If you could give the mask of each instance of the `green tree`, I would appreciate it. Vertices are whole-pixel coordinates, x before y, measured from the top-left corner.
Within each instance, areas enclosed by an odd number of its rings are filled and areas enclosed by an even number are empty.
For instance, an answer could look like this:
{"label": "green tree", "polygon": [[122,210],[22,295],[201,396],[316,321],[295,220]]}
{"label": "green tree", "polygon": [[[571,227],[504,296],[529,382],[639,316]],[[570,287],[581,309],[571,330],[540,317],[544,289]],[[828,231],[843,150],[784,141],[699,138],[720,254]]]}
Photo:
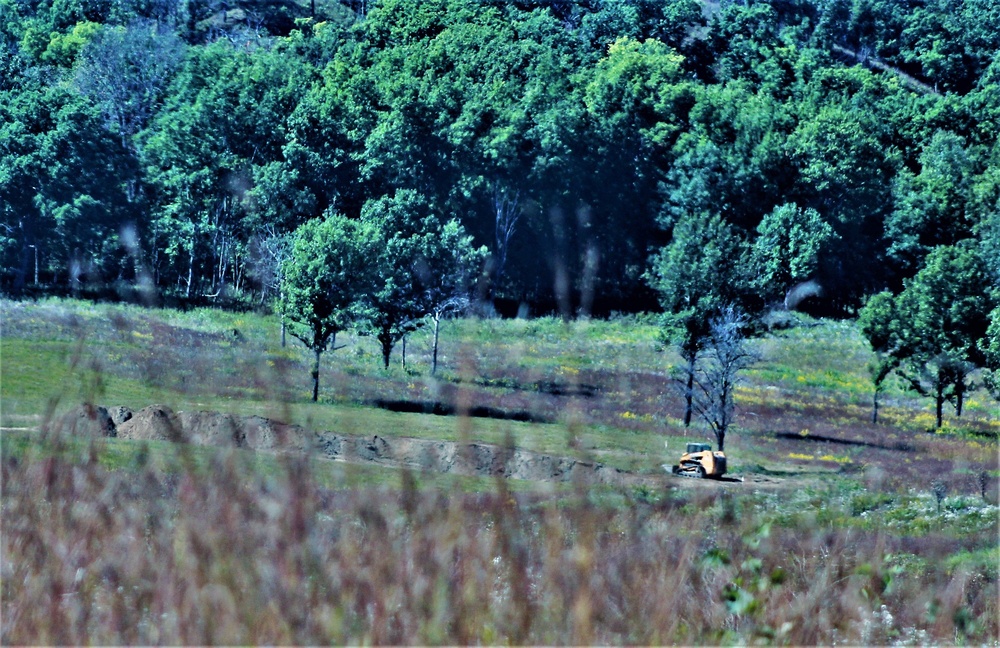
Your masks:
{"label": "green tree", "polygon": [[796,118],[787,102],[767,92],[757,92],[744,80],[733,80],[722,85],[692,86],[693,102],[686,121],[690,124],[681,131],[672,150],[672,160],[666,171],[661,189],[664,201],[659,219],[666,227],[685,214],[705,210],[721,214],[732,225],[750,233],[760,221],[762,206],[772,206],[793,200],[790,190],[798,176],[788,156],[787,143]]}
{"label": "green tree", "polygon": [[597,0],[589,4],[594,7],[581,18],[579,30],[582,36],[589,39],[595,49],[602,50],[621,36],[639,40],[654,39],[679,50],[691,40],[689,36],[693,28],[705,24],[702,8],[696,0]]}
{"label": "green tree", "polygon": [[73,66],[81,52],[85,49],[100,32],[101,25],[95,22],[87,21],[78,22],[68,33],[53,32],[45,50],[40,57],[43,62],[68,68]]}
{"label": "green tree", "polygon": [[313,71],[293,56],[286,56],[280,47],[242,51],[225,41],[193,49],[172,83],[168,101],[141,137],[148,178],[155,188],[153,217],[147,235],[153,244],[158,279],[173,279],[188,297],[200,290],[216,295],[229,286],[239,290],[246,275],[247,244],[251,236],[269,223],[284,234],[308,218],[320,215],[312,198],[297,191],[296,176],[309,170],[283,166],[284,150],[289,139],[287,121],[300,96],[300,84],[310,82]]}
{"label": "green tree", "polygon": [[612,42],[602,59],[588,73],[590,77],[584,88],[586,145],[580,148],[581,168],[586,175],[603,181],[580,184],[580,196],[588,206],[591,214],[586,245],[598,252],[603,280],[596,288],[606,295],[630,296],[634,280],[648,253],[646,242],[655,237],[656,222],[648,216],[655,212],[661,201],[657,187],[671,165],[673,146],[683,130],[693,98],[692,85],[682,72],[682,57],[661,42],[650,39],[642,42],[624,38]]}
{"label": "green tree", "polygon": [[864,336],[869,340],[876,357],[868,368],[873,381],[872,414],[872,423],[878,423],[879,398],[884,389],[886,379],[898,367],[904,353],[898,333],[898,318],[895,308],[894,296],[889,291],[883,291],[871,297],[859,314],[859,325]]}
{"label": "green tree", "polygon": [[798,125],[787,141],[790,159],[797,171],[792,193],[798,205],[816,209],[833,228],[837,238],[830,241],[829,254],[820,259],[818,270],[823,281],[841,303],[853,303],[881,278],[881,244],[873,233],[877,231],[891,205],[891,178],[894,171],[894,160],[880,138],[881,125],[876,116],[839,102],[806,107],[801,111]]}
{"label": "green tree", "polygon": [[926,0],[925,2],[913,3],[900,37],[902,48],[901,59],[907,63],[918,65],[922,76],[938,89],[965,94],[1000,48],[1000,12],[995,3],[984,0],[965,0],[955,3],[944,0]]}
{"label": "green tree", "polygon": [[905,284],[904,290],[892,300],[883,295],[869,301],[861,314],[862,329],[874,348],[914,392],[934,400],[937,427],[943,424],[943,403],[952,402],[957,415],[961,416],[965,396],[971,387],[970,376],[975,368],[987,363],[983,353],[990,343],[984,343],[990,323],[990,312],[995,306],[995,297],[990,294],[988,273],[975,247],[969,240],[954,246],[940,246],[930,253],[923,268]]}
{"label": "green tree", "polygon": [[770,3],[728,3],[725,7],[713,17],[710,35],[711,46],[716,58],[715,65],[716,73],[720,79],[744,78],[756,83],[764,81],[761,74],[766,68],[765,62],[774,55],[780,34],[780,25],[775,7]]}
{"label": "green tree", "polygon": [[324,218],[307,221],[293,232],[289,253],[284,264],[278,311],[289,324],[289,332],[314,353],[311,371],[313,401],[318,401],[321,354],[328,349],[335,350],[336,334],[352,326],[362,313],[362,301],[371,289],[370,261],[375,248],[375,233],[369,225],[334,213]]}
{"label": "green tree", "polygon": [[70,287],[79,288],[81,279],[99,280],[116,278],[123,270],[118,238],[119,229],[132,217],[126,187],[134,182],[137,174],[136,161],[105,128],[99,115],[87,102],[60,86],[45,87],[24,78],[17,89],[0,93],[0,229],[4,231],[3,266],[15,270],[15,284],[22,287],[32,261],[40,259],[41,270],[47,274],[68,276]]}
{"label": "green tree", "polygon": [[358,215],[370,186],[359,177],[365,135],[370,131],[373,118],[370,113],[376,102],[363,74],[358,71],[364,67],[352,50],[337,49],[332,61],[324,67],[320,77],[302,97],[288,119],[288,136],[282,152],[282,160],[275,162],[276,168],[268,173],[269,190],[260,183],[259,204],[285,214],[306,215],[313,211],[321,212],[330,207],[353,217]]}
{"label": "green tree", "polygon": [[777,207],[765,217],[757,227],[757,236],[752,245],[750,261],[756,288],[767,298],[784,297],[785,308],[794,308],[794,300],[789,300],[789,290],[794,286],[812,277],[816,269],[818,257],[825,244],[835,236],[831,227],[822,218],[816,210],[809,208],[803,210],[792,202]]}
{"label": "green tree", "polygon": [[365,300],[366,314],[364,327],[372,333],[381,346],[384,367],[388,368],[393,347],[410,332],[424,323],[424,318],[433,314],[438,321],[454,298],[467,298],[479,267],[487,254],[485,248],[476,249],[462,226],[455,219],[443,223],[424,197],[411,190],[400,190],[393,196],[370,201],[364,206],[361,220],[378,233],[378,242],[369,261],[374,275],[374,283]]}
{"label": "green tree", "polygon": [[917,175],[903,169],[894,182],[895,207],[886,220],[886,235],[890,242],[888,253],[910,274],[916,271],[929,251],[939,245],[951,245],[970,236],[974,223],[970,207],[974,172],[973,161],[966,150],[964,139],[953,133],[938,131],[927,144],[918,158],[921,168]]}
{"label": "green tree", "polygon": [[982,174],[976,178],[973,187],[973,207],[976,223],[976,234],[980,244],[980,253],[986,265],[994,286],[1000,291],[1000,142],[994,145],[986,168]]}
{"label": "green tree", "polygon": [[[478,241],[496,240],[496,270],[505,270],[503,280],[496,272],[493,287],[495,297],[548,299],[554,291],[568,314],[572,290],[585,284],[597,268],[598,225],[584,216],[594,213],[588,192],[594,185],[586,149],[594,140],[588,137],[579,71],[590,51],[549,8],[526,8],[513,3],[470,3],[451,0],[428,2],[396,0],[383,3],[369,14],[362,29],[367,46],[364,50],[365,86],[371,93],[371,125],[358,156],[362,180],[370,186],[369,195],[384,195],[403,187],[421,193],[437,208],[457,215]],[[521,209],[508,212],[515,196]],[[632,253],[638,265],[644,251]],[[516,237],[508,226],[517,222]]]}
{"label": "green tree", "polygon": [[[987,288],[990,284],[982,259],[971,242],[963,242],[955,246],[940,246],[930,254],[924,267],[906,287],[899,297],[900,317],[908,323],[906,333],[911,338],[908,342],[916,351],[910,366],[924,376],[931,375],[939,427],[941,423],[941,382],[946,379],[951,392],[946,396],[953,404],[959,417],[962,413],[964,397],[969,387],[968,378],[974,368],[983,364],[979,344],[985,337],[993,299]],[[916,380],[910,379],[910,384],[916,387]]]}
{"label": "green tree", "polygon": [[685,364],[683,381],[686,404],[684,419],[685,426],[690,425],[693,409],[693,392],[698,358],[711,334],[711,323],[727,305],[738,304],[745,300],[744,280],[739,269],[744,243],[720,217],[699,215],[682,219],[673,230],[671,242],[655,255],[645,279],[657,293],[664,312],[662,324],[664,340],[677,347]]}
{"label": "green tree", "polygon": [[985,376],[985,383],[990,392],[996,399],[1000,400],[1000,305],[990,313],[990,323],[985,337],[979,344],[984,355],[986,371]]}
{"label": "green tree", "polygon": [[440,324],[445,315],[465,308],[470,302],[470,296],[477,281],[482,278],[489,250],[484,246],[478,248],[474,247],[472,238],[457,220],[452,219],[441,225],[435,245],[425,249],[425,256],[416,266],[418,283],[422,286],[427,299],[428,313],[434,324],[432,355],[432,374],[437,372]]}

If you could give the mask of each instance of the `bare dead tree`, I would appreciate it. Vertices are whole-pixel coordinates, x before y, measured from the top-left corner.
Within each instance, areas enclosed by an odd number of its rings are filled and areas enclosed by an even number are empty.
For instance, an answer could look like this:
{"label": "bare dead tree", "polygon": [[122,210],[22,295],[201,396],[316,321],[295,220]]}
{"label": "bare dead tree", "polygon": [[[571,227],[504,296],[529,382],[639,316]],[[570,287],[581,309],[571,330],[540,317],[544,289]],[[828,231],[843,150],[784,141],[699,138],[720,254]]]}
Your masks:
{"label": "bare dead tree", "polygon": [[693,373],[693,391],[692,406],[696,414],[708,425],[715,435],[719,450],[724,450],[725,435],[734,420],[735,394],[741,373],[760,359],[747,345],[744,330],[748,323],[747,317],[734,307],[727,305],[718,316],[710,321],[710,333],[704,342]]}
{"label": "bare dead tree", "polygon": [[[253,238],[250,245],[250,257],[251,273],[261,287],[261,305],[270,296],[277,296],[280,300],[284,265],[290,250],[288,234],[281,234],[273,224],[268,224],[263,230],[261,234]],[[281,319],[281,343],[282,347],[286,346],[286,323],[283,313]]]}
{"label": "bare dead tree", "polygon": [[469,307],[470,299],[466,296],[454,296],[437,304],[432,311],[431,316],[434,322],[432,365],[431,375],[435,375],[437,366],[439,342],[439,332],[441,320],[448,314],[461,311]]}
{"label": "bare dead tree", "polygon": [[520,191],[513,192],[497,183],[493,189],[492,200],[495,216],[495,254],[496,258],[494,267],[495,277],[495,282],[499,283],[504,271],[510,246],[510,242],[515,233],[517,225],[521,215],[520,198]]}
{"label": "bare dead tree", "polygon": [[75,77],[75,85],[85,95],[93,99],[101,108],[108,122],[116,127],[124,146],[132,148],[134,136],[145,126],[162,100],[169,80],[183,58],[184,44],[171,30],[163,29],[154,22],[138,21],[126,27],[105,28],[83,49]]}

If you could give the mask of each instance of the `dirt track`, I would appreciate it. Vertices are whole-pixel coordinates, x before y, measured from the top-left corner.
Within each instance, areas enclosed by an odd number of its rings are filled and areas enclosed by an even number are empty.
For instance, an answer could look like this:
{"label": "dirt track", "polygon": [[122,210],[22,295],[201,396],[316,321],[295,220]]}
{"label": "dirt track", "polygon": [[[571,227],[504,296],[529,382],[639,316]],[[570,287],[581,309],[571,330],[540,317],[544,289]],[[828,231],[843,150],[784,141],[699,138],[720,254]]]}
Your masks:
{"label": "dirt track", "polygon": [[54,422],[55,427],[73,435],[87,435],[139,440],[158,440],[275,452],[316,452],[330,460],[469,476],[509,478],[540,482],[571,482],[620,486],[668,486],[711,488],[730,486],[776,487],[784,480],[755,474],[746,479],[700,480],[669,475],[655,476],[635,474],[582,458],[551,456],[514,447],[509,448],[483,443],[462,443],[406,437],[354,436],[327,431],[315,431],[257,416],[241,416],[212,412],[175,412],[165,405],[153,405],[134,412],[122,407],[110,408],[84,405],[72,410]]}

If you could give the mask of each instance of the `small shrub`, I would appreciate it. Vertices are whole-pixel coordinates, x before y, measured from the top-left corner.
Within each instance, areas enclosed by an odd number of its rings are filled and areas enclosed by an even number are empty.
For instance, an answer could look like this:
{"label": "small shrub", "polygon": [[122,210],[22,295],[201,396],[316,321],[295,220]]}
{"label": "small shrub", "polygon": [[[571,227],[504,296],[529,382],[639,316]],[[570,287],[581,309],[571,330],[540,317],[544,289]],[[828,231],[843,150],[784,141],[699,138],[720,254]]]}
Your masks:
{"label": "small shrub", "polygon": [[885,506],[891,505],[894,501],[894,497],[887,493],[881,492],[863,491],[851,497],[850,504],[850,509],[851,515],[856,517],[868,512],[877,510]]}

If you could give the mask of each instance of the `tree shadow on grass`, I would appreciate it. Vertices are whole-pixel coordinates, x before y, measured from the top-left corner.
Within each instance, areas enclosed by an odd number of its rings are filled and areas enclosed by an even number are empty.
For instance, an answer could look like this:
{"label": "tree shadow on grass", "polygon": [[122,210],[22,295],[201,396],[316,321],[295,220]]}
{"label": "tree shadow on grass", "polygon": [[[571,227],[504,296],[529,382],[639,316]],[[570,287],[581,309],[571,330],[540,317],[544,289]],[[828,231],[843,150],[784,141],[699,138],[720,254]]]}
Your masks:
{"label": "tree shadow on grass", "polygon": [[812,434],[804,435],[799,433],[785,432],[776,432],[775,437],[779,439],[810,442],[821,442],[845,445],[856,446],[908,452],[916,450],[911,444],[904,442],[900,442],[888,445],[863,441],[844,439],[822,435]]}

